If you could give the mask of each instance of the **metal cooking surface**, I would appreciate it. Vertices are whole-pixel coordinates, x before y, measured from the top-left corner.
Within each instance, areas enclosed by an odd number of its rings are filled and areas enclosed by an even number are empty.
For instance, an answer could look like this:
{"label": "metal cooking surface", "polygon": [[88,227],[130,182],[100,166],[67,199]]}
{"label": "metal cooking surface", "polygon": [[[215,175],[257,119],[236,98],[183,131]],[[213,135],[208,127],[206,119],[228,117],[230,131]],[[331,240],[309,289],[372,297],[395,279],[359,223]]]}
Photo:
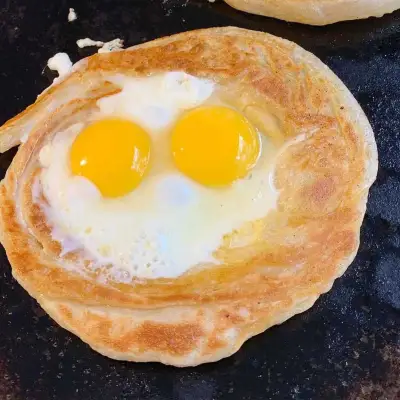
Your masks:
{"label": "metal cooking surface", "polygon": [[[311,310],[248,341],[237,354],[220,362],[189,369],[178,369],[155,364],[137,364],[113,361],[99,355],[75,337],[56,325],[12,278],[4,251],[0,250],[0,399],[47,400],[83,400],[137,399],[150,400],[191,399],[195,400],[250,399],[400,399],[400,391],[400,77],[400,12],[378,19],[337,24],[320,28],[303,26],[250,15],[233,10],[220,0],[213,3],[203,0],[92,0],[84,1],[44,0],[40,1],[2,0],[0,4],[0,44],[1,54],[0,75],[0,124],[31,103],[53,78],[47,70],[42,74],[48,58],[60,51],[67,51],[74,61],[94,52],[93,48],[78,50],[75,40],[86,37],[106,41],[119,37],[124,39],[127,46],[181,31],[204,27],[231,25],[265,31],[294,41],[321,58],[345,83],[363,107],[375,131],[380,157],[380,168],[377,181],[371,190],[367,214],[363,225],[359,253],[345,275],[336,282],[332,291],[322,297]],[[0,156],[0,173],[4,173],[16,151],[12,151]],[[73,23],[67,23],[68,7],[74,7],[79,19]]]}

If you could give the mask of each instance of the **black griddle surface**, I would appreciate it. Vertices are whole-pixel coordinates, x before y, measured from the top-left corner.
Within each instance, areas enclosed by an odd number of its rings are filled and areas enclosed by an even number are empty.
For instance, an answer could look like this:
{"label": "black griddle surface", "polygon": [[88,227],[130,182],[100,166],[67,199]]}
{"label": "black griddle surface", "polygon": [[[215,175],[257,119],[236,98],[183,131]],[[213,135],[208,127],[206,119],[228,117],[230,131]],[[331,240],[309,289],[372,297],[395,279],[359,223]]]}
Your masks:
{"label": "black griddle surface", "polygon": [[[378,19],[341,23],[326,27],[309,27],[246,14],[230,8],[220,0],[210,4],[207,0],[121,0],[55,1],[0,0],[0,124],[28,106],[54,77],[44,68],[49,57],[60,51],[67,51],[74,61],[95,52],[93,48],[78,50],[75,40],[86,37],[106,41],[120,36],[128,46],[170,34],[198,28],[232,25],[264,31],[292,40],[318,56],[342,79],[363,107],[374,129],[380,155],[380,167],[377,181],[371,190],[367,213],[362,230],[360,251],[344,276],[336,282],[332,290],[320,298],[312,309],[248,341],[237,354],[220,362],[187,369],[180,369],[154,364],[139,364],[113,361],[99,355],[78,339],[55,324],[13,279],[4,251],[0,249],[0,400],[81,400],[141,399],[146,400],[299,399],[400,399],[400,89],[400,12]],[[1,174],[5,171],[16,151],[12,150],[0,157]],[[74,7],[78,15],[78,21],[67,23],[68,7]]]}

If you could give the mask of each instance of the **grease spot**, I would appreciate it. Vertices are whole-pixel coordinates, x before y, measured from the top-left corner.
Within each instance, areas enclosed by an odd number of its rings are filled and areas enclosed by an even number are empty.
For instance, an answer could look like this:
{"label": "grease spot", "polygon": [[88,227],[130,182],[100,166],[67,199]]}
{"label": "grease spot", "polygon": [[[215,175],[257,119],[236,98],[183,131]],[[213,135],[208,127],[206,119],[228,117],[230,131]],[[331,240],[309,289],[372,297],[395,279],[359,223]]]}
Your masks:
{"label": "grease spot", "polygon": [[190,377],[181,378],[174,384],[174,392],[175,394],[174,399],[181,400],[213,400],[216,388],[214,380],[210,378],[205,379],[201,379]]}
{"label": "grease spot", "polygon": [[375,185],[371,188],[369,203],[369,214],[373,216],[379,216],[384,219],[393,223],[400,224],[400,208],[398,204],[400,197],[400,182],[396,179],[390,176],[385,183],[379,186]]}
{"label": "grease spot", "polygon": [[393,253],[388,253],[390,254],[383,255],[377,263],[373,286],[377,296],[381,300],[395,308],[400,310],[400,258]]}

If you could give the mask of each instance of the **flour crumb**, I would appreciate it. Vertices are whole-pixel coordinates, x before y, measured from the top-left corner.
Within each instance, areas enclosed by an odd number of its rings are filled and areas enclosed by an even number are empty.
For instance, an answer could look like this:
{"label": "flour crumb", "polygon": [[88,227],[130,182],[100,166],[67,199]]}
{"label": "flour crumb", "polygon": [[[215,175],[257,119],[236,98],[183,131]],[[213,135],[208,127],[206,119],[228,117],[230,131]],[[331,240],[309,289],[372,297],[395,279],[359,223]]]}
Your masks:
{"label": "flour crumb", "polygon": [[77,19],[77,15],[74,9],[73,8],[69,8],[68,21],[68,22],[72,22],[76,20]]}
{"label": "flour crumb", "polygon": [[72,67],[72,62],[69,57],[67,53],[65,53],[61,52],[56,54],[48,60],[47,66],[50,69],[57,72],[59,76],[59,78],[68,74],[70,71]]}
{"label": "flour crumb", "polygon": [[117,51],[123,48],[123,40],[118,38],[110,41],[108,42],[99,41],[95,41],[89,38],[84,38],[86,39],[80,39],[76,42],[78,46],[78,47],[82,48],[92,46],[100,47],[99,48],[98,52],[101,53],[105,53],[115,51]]}
{"label": "flour crumb", "polygon": [[114,51],[118,51],[122,49],[123,47],[123,40],[118,38],[107,42],[105,42],[102,47],[98,50],[98,53],[105,53]]}
{"label": "flour crumb", "polygon": [[100,41],[95,41],[89,38],[83,38],[85,39],[80,39],[76,42],[79,48],[89,47],[91,46],[102,47],[104,44],[104,42]]}

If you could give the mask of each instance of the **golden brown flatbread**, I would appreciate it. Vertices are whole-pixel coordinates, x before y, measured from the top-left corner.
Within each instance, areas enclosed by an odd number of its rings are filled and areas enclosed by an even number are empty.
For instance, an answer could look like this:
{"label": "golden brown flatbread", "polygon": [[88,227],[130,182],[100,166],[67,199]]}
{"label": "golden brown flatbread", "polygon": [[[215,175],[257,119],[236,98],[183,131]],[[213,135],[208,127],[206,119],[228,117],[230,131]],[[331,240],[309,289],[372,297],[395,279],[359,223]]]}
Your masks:
{"label": "golden brown flatbread", "polygon": [[341,21],[361,19],[372,17],[380,17],[384,15],[400,8],[400,0],[223,0],[230,5],[239,10],[254,14],[257,14],[293,22],[314,25],[325,25]]}
{"label": "golden brown flatbread", "polygon": [[[79,62],[70,75],[51,87],[39,97],[35,104],[0,128],[0,150],[5,151],[23,141],[0,187],[1,215],[1,239],[11,264],[14,277],[60,325],[74,333],[100,353],[116,359],[138,361],[157,361],[178,366],[190,366],[218,360],[237,351],[245,340],[309,308],[321,294],[329,290],[334,280],[344,272],[355,256],[359,243],[359,230],[365,212],[368,190],[377,173],[377,151],[372,130],[361,108],[342,82],[317,58],[292,42],[263,33],[228,27],[188,32],[150,42],[119,52],[94,55]],[[58,132],[83,119],[98,98],[119,90],[106,79],[116,73],[139,76],[166,71],[184,71],[195,76],[208,78],[235,94],[236,105],[262,132],[273,140],[290,143],[278,159],[275,171],[275,185],[279,192],[278,206],[262,219],[249,224],[227,236],[217,253],[222,265],[192,269],[175,279],[143,279],[125,283],[108,279],[81,261],[79,253],[62,254],[60,244],[52,238],[49,225],[35,198],[43,195],[34,184],[40,169],[38,154],[44,143]]]}

